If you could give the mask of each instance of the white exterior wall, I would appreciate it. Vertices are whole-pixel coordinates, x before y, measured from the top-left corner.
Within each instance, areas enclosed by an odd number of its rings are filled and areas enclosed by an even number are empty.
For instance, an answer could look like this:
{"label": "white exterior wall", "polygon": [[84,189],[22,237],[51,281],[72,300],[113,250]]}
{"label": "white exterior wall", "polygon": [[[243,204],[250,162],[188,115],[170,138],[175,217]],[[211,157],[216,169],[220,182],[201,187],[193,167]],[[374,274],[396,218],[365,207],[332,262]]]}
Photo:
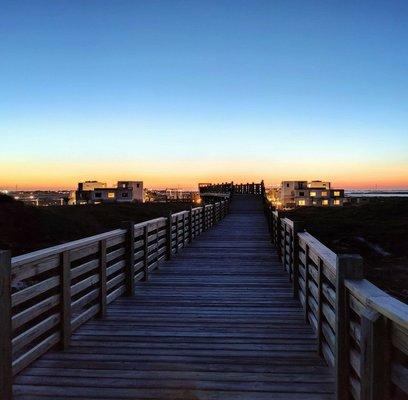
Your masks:
{"label": "white exterior wall", "polygon": [[144,198],[143,181],[118,181],[117,185],[118,189],[125,188],[131,188],[132,190],[132,196],[131,201],[144,202]]}

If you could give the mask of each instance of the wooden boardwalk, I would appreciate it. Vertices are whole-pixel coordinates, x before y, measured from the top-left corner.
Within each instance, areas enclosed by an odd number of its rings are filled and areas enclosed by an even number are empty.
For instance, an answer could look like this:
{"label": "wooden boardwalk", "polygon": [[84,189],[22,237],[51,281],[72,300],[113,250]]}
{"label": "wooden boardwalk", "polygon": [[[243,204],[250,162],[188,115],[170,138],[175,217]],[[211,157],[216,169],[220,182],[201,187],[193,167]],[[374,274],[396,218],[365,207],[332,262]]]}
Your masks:
{"label": "wooden boardwalk", "polygon": [[304,314],[299,302],[293,298],[287,274],[278,260],[269,238],[260,196],[236,195],[232,203],[231,214],[151,275],[149,282],[141,282],[136,285],[136,295],[132,298],[121,297],[109,306],[106,320],[94,319],[82,326],[73,336],[70,350],[49,352],[16,377],[14,387],[15,399],[242,399],[249,400],[266,399],[332,399],[334,387],[332,374],[316,353],[316,340],[309,325],[304,322]]}

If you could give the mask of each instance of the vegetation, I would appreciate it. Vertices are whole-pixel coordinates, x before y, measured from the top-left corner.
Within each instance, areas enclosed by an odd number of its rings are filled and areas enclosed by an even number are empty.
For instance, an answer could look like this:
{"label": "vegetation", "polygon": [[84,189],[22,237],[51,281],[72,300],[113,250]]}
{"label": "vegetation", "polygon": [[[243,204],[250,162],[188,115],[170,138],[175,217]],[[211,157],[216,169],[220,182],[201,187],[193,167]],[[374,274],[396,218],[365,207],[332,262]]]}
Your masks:
{"label": "vegetation", "polygon": [[371,201],[365,205],[336,208],[324,208],[310,207],[300,208],[286,213],[289,218],[303,222],[306,230],[335,252],[360,254],[364,259],[364,265],[366,277],[375,284],[406,302],[408,301],[408,198],[385,198]]}
{"label": "vegetation", "polygon": [[187,209],[192,205],[188,203],[180,203],[114,204],[92,205],[64,206],[40,207],[30,206],[6,196],[0,196],[0,249],[11,249],[13,256],[22,254],[115,229],[120,227],[122,222],[131,220],[136,223],[162,216],[167,216],[170,211],[175,212]]}

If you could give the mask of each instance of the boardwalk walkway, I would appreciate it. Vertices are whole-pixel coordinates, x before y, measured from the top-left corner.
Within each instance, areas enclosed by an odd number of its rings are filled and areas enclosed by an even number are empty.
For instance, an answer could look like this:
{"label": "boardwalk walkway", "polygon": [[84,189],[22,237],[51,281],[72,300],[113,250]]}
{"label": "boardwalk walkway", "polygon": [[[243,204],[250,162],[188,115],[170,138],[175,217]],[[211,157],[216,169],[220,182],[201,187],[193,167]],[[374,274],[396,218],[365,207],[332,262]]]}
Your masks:
{"label": "boardwalk walkway", "polygon": [[235,399],[255,400],[260,399],[333,399],[333,379],[330,372],[316,354],[316,342],[310,327],[304,323],[303,313],[298,301],[293,299],[288,277],[281,266],[269,240],[260,197],[241,195],[234,198],[230,215],[154,273],[148,283],[138,283],[135,298],[121,298],[109,306],[107,318],[103,320],[93,320],[82,326],[73,336],[69,351],[54,351],[48,353],[16,377],[14,388],[15,398],[22,399]]}

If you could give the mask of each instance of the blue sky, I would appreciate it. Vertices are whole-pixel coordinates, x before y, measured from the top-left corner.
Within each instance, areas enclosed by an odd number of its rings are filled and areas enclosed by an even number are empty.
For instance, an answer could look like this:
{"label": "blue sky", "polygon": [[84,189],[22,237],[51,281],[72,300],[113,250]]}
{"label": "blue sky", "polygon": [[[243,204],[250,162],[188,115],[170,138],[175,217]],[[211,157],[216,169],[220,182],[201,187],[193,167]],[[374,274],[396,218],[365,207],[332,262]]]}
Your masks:
{"label": "blue sky", "polygon": [[293,178],[325,178],[346,186],[408,186],[408,2],[404,1],[135,1],[3,1],[0,22],[0,188],[16,184],[22,187],[73,186],[79,179],[96,178],[101,179],[140,178],[154,186],[193,185],[200,180],[262,178],[271,183]]}

